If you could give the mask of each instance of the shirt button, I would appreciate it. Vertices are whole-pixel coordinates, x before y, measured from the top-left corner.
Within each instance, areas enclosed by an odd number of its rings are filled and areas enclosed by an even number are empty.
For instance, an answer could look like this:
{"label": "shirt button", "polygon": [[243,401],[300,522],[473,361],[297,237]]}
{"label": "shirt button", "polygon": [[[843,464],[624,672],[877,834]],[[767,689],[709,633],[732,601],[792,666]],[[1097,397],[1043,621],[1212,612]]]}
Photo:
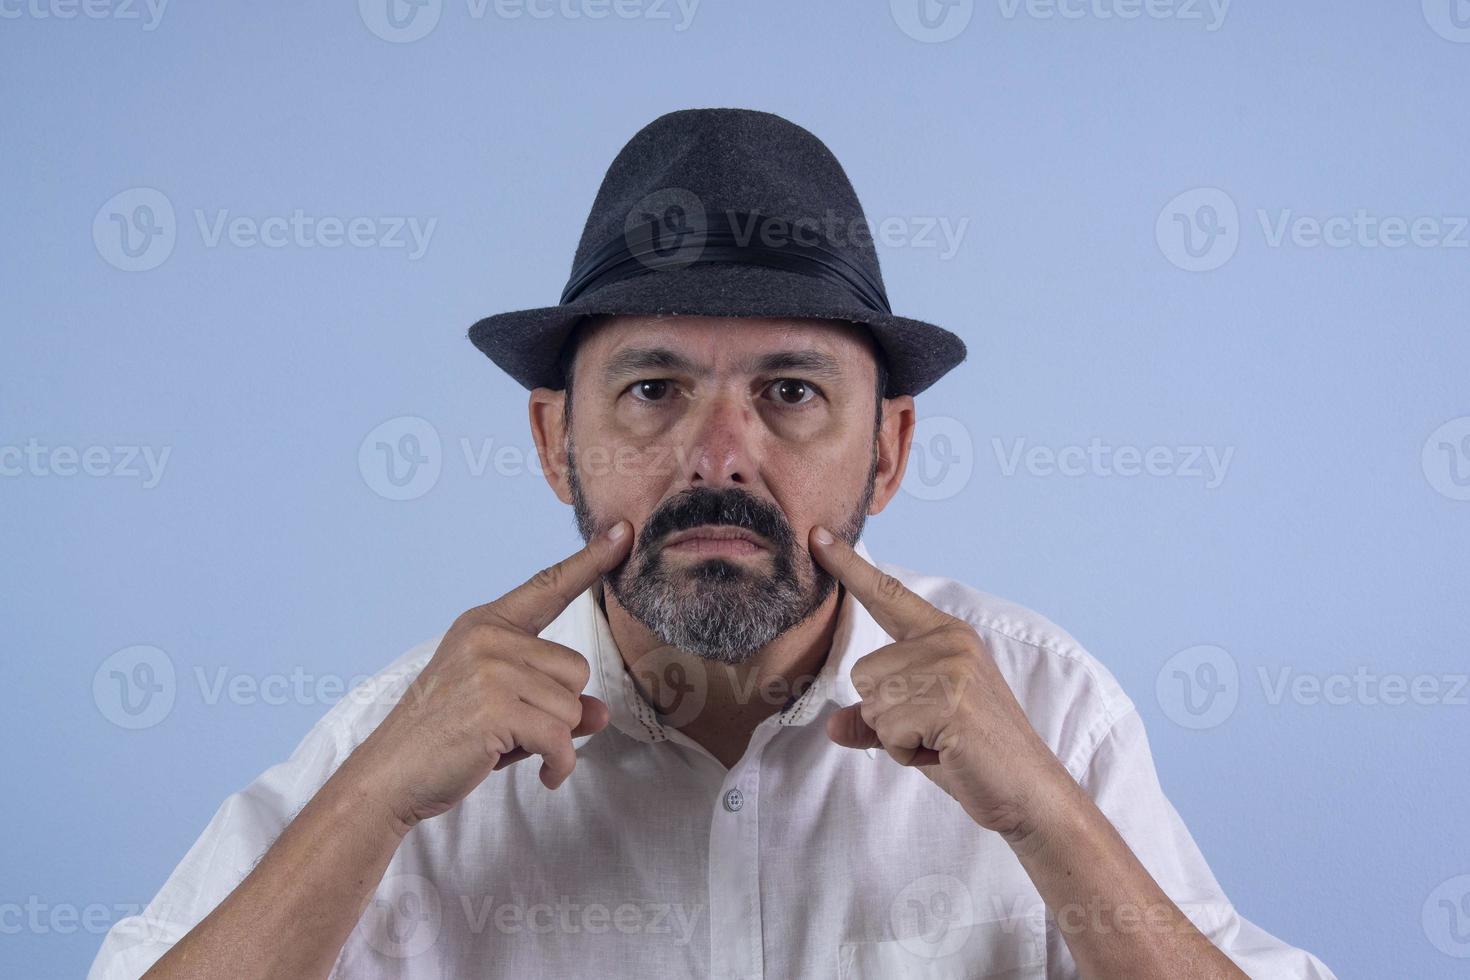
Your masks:
{"label": "shirt button", "polygon": [[744,801],[743,793],[737,788],[732,788],[723,796],[723,804],[727,811],[732,812],[737,812],[742,809]]}

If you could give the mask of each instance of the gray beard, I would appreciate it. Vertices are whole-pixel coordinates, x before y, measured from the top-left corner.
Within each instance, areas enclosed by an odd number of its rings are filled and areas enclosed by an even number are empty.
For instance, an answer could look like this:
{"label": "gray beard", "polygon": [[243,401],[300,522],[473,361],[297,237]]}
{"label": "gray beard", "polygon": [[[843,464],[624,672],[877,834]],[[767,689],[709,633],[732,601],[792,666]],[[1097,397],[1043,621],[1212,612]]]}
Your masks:
{"label": "gray beard", "polygon": [[[735,665],[746,663],[763,647],[804,620],[823,604],[836,585],[834,577],[811,558],[809,551],[797,543],[779,509],[745,491],[720,490],[722,506],[717,523],[743,527],[765,536],[774,546],[770,571],[762,573],[721,557],[704,559],[687,567],[676,567],[662,560],[662,548],[650,545],[641,532],[628,559],[602,578],[621,606],[666,644],[713,662]],[[606,526],[594,518],[577,475],[574,449],[567,447],[569,481],[578,530],[586,542]],[[861,499],[842,526],[830,528],[852,545],[861,533],[874,488],[877,459],[875,442],[873,459]]]}

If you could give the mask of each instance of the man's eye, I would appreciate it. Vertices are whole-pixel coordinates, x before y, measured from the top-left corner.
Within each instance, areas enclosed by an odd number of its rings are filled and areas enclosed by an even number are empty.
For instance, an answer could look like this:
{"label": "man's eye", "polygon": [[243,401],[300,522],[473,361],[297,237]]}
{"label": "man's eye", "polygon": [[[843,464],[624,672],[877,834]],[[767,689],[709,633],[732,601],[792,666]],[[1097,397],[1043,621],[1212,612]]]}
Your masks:
{"label": "man's eye", "polygon": [[667,379],[651,379],[649,380],[641,380],[632,384],[629,390],[637,400],[648,401],[656,401],[663,400],[672,387]]}
{"label": "man's eye", "polygon": [[767,389],[773,399],[783,405],[794,406],[806,403],[816,396],[816,390],[810,383],[796,379],[777,379]]}

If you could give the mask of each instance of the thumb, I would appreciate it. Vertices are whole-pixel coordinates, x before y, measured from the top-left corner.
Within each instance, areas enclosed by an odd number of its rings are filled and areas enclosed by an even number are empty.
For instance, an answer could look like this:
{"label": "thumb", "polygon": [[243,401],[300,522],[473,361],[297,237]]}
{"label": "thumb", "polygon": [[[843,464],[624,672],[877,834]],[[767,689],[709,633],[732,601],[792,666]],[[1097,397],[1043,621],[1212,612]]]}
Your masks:
{"label": "thumb", "polygon": [[582,711],[580,723],[571,733],[572,737],[576,738],[597,733],[607,726],[609,719],[609,709],[604,702],[594,697],[585,694],[580,696]]}
{"label": "thumb", "polygon": [[882,744],[876,732],[866,723],[861,714],[861,704],[851,704],[840,709],[829,716],[826,723],[827,734],[832,741],[841,746],[857,749],[879,748]]}

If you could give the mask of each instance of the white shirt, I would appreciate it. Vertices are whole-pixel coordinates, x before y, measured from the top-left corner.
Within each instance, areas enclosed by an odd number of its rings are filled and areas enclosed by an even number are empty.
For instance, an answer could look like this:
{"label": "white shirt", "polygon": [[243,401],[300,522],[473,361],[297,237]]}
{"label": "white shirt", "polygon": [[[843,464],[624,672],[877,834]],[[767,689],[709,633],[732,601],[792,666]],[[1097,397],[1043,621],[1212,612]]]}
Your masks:
{"label": "white shirt", "polygon": [[[844,589],[829,660],[809,690],[758,726],[741,761],[731,770],[661,719],[632,685],[593,589],[577,598],[541,635],[581,652],[592,666],[588,692],[609,704],[609,728],[579,741],[574,774],[554,793],[540,784],[536,759],[494,773],[452,810],[409,831],[331,974],[343,978],[772,978],[1063,978],[1077,975],[1061,931],[1005,841],[980,827],[919,771],[895,764],[885,753],[839,748],[825,735],[825,715],[859,699],[848,674],[856,659],[892,640]],[[1109,672],[1062,630],[1028,609],[942,578],[879,562],[917,594],[977,628],[1036,730],[1111,821],[1162,887],[1211,940],[1253,978],[1334,976],[1316,957],[1283,943],[1236,913],[1158,782],[1139,714]],[[227,798],[144,913],[119,920],[108,932],[89,974],[90,980],[137,978],[225,897],[342,760],[369,734],[438,646],[437,637],[410,650],[338,703],[310,730],[291,756]],[[1071,909],[1071,929],[1087,924],[1088,909]]]}

